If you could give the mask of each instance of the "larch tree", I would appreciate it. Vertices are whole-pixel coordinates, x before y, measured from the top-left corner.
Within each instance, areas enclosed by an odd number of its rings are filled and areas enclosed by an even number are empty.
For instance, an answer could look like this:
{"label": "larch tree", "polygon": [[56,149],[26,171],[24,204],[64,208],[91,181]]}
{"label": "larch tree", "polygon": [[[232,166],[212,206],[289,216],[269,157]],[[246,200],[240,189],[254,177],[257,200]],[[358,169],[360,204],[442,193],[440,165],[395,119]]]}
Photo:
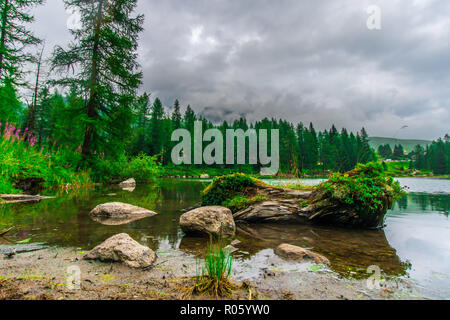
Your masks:
{"label": "larch tree", "polygon": [[81,17],[81,28],[71,31],[74,39],[67,49],[58,46],[55,49],[52,62],[52,70],[61,71],[64,76],[54,81],[57,84],[67,86],[77,85],[86,97],[83,124],[85,126],[82,153],[84,160],[90,157],[94,151],[93,147],[100,148],[103,140],[103,149],[114,149],[111,145],[111,136],[117,136],[116,130],[109,125],[119,123],[116,115],[129,115],[136,96],[136,91],[141,83],[142,76],[137,60],[138,35],[143,29],[144,16],[133,13],[137,5],[137,0],[65,0],[66,7],[79,10]]}
{"label": "larch tree", "polygon": [[24,63],[28,62],[33,60],[33,56],[25,50],[26,46],[39,44],[41,40],[34,36],[32,32],[26,28],[26,24],[33,22],[34,18],[30,11],[32,7],[43,4],[43,0],[0,0],[0,78],[0,83],[3,85],[6,81],[10,81],[15,84],[24,84],[20,82]]}

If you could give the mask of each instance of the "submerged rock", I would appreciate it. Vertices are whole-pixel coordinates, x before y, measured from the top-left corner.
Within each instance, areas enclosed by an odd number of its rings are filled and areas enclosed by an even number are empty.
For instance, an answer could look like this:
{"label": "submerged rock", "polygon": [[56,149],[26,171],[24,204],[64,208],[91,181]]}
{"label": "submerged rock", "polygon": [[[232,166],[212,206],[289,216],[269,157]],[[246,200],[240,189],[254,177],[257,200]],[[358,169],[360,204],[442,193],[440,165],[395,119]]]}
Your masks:
{"label": "submerged rock", "polygon": [[128,234],[123,233],[114,236],[108,239],[93,249],[84,256],[83,259],[88,260],[99,260],[105,262],[113,261],[114,262],[121,262],[132,268],[146,268],[151,266],[156,261],[156,255],[154,251],[147,247],[140,244],[131,238]]}
{"label": "submerged rock", "polygon": [[180,218],[180,226],[185,233],[190,234],[198,234],[218,236],[227,236],[231,237],[234,236],[236,228],[232,213],[228,208],[217,206],[209,206],[207,207],[202,207],[195,209],[183,214]]}
{"label": "submerged rock", "polygon": [[141,218],[150,217],[156,215],[157,213],[147,209],[124,203],[118,202],[112,202],[99,205],[93,209],[90,213],[91,217],[101,218],[116,219],[122,219]]}
{"label": "submerged rock", "polygon": [[132,188],[136,187],[136,182],[134,178],[130,178],[132,179],[129,179],[120,183],[119,186],[122,188]]}
{"label": "submerged rock", "polygon": [[321,255],[300,247],[288,244],[280,244],[275,250],[275,254],[286,259],[291,260],[303,261],[306,260],[312,260],[316,263],[321,264],[330,264],[329,260],[325,257]]}
{"label": "submerged rock", "polygon": [[232,245],[229,245],[225,247],[224,250],[226,252],[229,254],[233,253],[239,250],[240,249],[238,249]]}

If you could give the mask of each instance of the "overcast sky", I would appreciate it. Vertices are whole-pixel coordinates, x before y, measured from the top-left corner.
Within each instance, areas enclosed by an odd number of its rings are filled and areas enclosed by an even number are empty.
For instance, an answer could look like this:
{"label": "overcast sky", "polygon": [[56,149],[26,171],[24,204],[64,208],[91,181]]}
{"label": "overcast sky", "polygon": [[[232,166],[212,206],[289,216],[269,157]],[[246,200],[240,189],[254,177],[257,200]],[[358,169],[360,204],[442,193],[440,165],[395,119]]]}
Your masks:
{"label": "overcast sky", "polygon": [[[318,129],[329,128],[332,124],[358,131],[363,125],[372,136],[394,136],[398,131],[398,138],[435,139],[450,131],[450,1],[446,0],[374,0],[370,1],[316,0],[140,0],[138,12],[146,14],[145,29],[140,38],[140,61],[144,74],[144,83],[142,89],[161,99],[169,107],[177,97],[184,107],[189,103],[195,111],[214,121],[231,120],[244,115],[250,120],[258,120],[264,117],[279,117],[295,122],[314,123]],[[72,39],[66,27],[68,16],[61,0],[47,0],[45,5],[35,10],[36,20],[32,27],[38,36],[45,39],[48,52],[56,44],[64,44]],[[365,11],[369,5],[377,5],[381,10],[381,30],[368,30],[367,25],[369,14]],[[407,124],[408,129],[398,130]]]}

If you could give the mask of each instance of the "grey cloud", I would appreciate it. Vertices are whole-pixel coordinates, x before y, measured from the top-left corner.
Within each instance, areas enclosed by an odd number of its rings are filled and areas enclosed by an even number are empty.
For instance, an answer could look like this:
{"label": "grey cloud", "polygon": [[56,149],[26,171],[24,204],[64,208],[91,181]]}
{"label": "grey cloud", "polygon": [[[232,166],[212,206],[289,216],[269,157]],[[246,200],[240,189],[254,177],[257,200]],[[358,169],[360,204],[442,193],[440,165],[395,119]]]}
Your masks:
{"label": "grey cloud", "polygon": [[[140,39],[140,60],[144,73],[144,84],[142,89],[160,97],[165,105],[171,106],[177,97],[184,107],[189,104],[198,112],[214,121],[231,120],[244,115],[251,120],[258,120],[264,117],[281,117],[294,122],[312,122],[320,129],[328,128],[333,124],[355,130],[365,126],[371,135],[391,136],[405,123],[410,128],[403,132],[404,137],[434,139],[449,131],[450,115],[449,101],[450,79],[450,3],[444,0],[398,1],[386,0],[343,1],[253,0],[172,0],[156,1],[140,0],[138,10],[146,15],[145,30]],[[35,27],[36,33],[46,37],[51,45],[67,42],[70,37],[65,27],[66,15],[60,0],[48,0],[46,5],[37,11]],[[366,28],[367,14],[364,9],[373,4],[380,5],[382,16],[382,30],[372,32]]]}

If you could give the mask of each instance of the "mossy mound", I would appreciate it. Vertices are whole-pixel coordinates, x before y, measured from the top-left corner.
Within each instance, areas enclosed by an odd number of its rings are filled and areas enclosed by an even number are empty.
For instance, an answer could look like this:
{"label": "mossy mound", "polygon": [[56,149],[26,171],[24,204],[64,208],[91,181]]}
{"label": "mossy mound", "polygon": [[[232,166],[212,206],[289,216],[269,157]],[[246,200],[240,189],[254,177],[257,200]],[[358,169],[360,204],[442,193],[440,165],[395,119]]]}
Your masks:
{"label": "mossy mound", "polygon": [[210,206],[217,205],[221,206],[225,202],[232,199],[237,196],[244,196],[249,194],[252,189],[257,186],[266,186],[266,184],[260,180],[253,178],[241,173],[236,173],[234,174],[217,177],[212,182],[202,193],[202,206]]}
{"label": "mossy mound", "polygon": [[309,221],[334,225],[340,225],[371,228],[376,228],[381,227],[384,223],[384,219],[387,211],[393,207],[395,200],[401,197],[404,193],[400,184],[391,177],[386,176],[381,165],[376,163],[371,163],[364,165],[360,164],[353,170],[344,174],[338,173],[332,175],[328,181],[318,186],[312,196],[312,205],[304,210],[313,212],[309,218]]}

